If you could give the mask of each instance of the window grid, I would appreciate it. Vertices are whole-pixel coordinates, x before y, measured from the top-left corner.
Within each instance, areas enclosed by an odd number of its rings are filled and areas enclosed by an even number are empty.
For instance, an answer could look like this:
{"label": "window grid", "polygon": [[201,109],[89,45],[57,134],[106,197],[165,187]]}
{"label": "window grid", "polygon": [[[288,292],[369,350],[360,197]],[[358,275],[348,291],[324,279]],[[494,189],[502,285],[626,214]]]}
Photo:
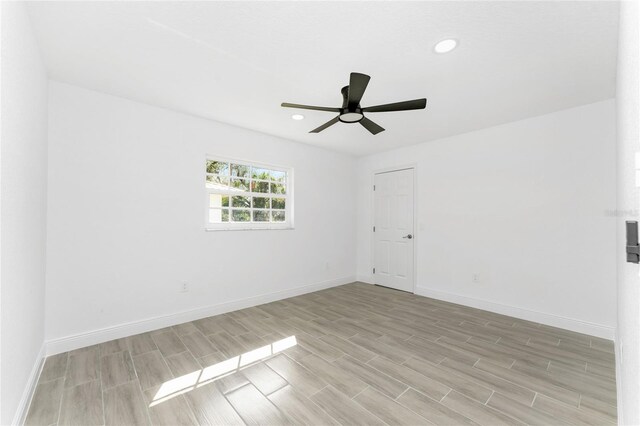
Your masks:
{"label": "window grid", "polygon": [[290,175],[289,171],[279,168],[245,163],[232,160],[222,160],[209,158],[206,163],[205,184],[207,191],[207,228],[213,229],[254,228],[275,228],[290,227],[292,222],[291,218]]}

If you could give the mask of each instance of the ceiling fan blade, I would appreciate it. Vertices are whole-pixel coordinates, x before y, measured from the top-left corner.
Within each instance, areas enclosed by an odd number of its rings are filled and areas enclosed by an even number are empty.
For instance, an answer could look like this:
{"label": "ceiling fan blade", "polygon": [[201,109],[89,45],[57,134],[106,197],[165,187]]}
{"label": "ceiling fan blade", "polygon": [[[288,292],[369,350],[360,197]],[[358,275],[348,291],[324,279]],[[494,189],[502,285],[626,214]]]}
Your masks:
{"label": "ceiling fan blade", "polygon": [[394,103],[368,107],[362,109],[363,112],[382,112],[401,111],[410,110],[425,109],[427,100],[425,98],[413,100]]}
{"label": "ceiling fan blade", "polygon": [[309,132],[310,133],[318,133],[333,125],[339,121],[339,116],[338,116],[333,119],[329,121],[315,129]]}
{"label": "ceiling fan blade", "polygon": [[386,130],[374,122],[365,117],[364,117],[358,122],[374,135]]}
{"label": "ceiling fan blade", "polygon": [[313,106],[297,104],[287,103],[283,103],[282,102],[281,107],[292,108],[323,111],[332,112],[340,112],[340,109],[338,108],[327,107]]}
{"label": "ceiling fan blade", "polygon": [[354,72],[350,74],[350,80],[348,94],[348,106],[351,111],[358,106],[363,96],[368,84],[370,80],[370,76],[363,74]]}

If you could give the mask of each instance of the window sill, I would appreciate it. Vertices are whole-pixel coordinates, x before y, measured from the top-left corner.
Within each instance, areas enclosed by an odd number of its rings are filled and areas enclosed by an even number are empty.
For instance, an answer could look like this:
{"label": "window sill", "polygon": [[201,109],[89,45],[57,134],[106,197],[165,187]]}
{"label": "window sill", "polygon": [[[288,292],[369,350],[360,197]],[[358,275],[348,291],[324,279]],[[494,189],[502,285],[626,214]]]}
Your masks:
{"label": "window sill", "polygon": [[293,230],[296,228],[292,225],[284,225],[280,226],[254,226],[220,227],[205,227],[204,231],[208,232],[231,231],[258,231],[281,230]]}

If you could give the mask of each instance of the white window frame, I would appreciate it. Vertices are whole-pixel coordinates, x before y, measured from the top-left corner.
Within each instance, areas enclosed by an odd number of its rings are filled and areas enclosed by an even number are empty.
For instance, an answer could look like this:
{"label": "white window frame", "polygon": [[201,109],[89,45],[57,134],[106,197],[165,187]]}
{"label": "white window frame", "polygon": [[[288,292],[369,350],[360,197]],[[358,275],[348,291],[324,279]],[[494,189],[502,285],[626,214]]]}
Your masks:
{"label": "white window frame", "polygon": [[[279,230],[294,229],[294,182],[293,175],[294,171],[292,167],[281,166],[248,160],[237,159],[215,155],[207,155],[203,164],[203,172],[201,181],[205,189],[205,231],[212,231],[245,230]],[[287,193],[283,194],[244,192],[231,189],[225,190],[210,188],[206,188],[206,179],[208,174],[206,170],[207,161],[216,161],[236,164],[246,166],[263,168],[286,173],[285,186]],[[272,222],[237,222],[209,223],[210,198],[210,194],[219,194],[231,196],[263,197],[266,195],[272,198],[285,198],[285,221],[276,223]],[[249,208],[253,219],[253,207]],[[231,174],[231,170],[229,170],[229,177]]]}

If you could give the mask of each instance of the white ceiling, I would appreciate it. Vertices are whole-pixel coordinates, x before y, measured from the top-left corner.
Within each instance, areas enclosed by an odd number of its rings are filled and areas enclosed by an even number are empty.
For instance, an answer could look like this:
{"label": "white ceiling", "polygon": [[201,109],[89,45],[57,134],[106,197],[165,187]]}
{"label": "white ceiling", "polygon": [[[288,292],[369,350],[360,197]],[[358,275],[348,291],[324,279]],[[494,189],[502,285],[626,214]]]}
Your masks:
{"label": "white ceiling", "polygon": [[[469,2],[31,2],[30,13],[52,79],[312,144],[360,155],[418,143],[614,97],[618,10],[617,2]],[[353,70],[373,76],[361,105],[366,106],[424,97],[428,98],[427,110],[390,113],[371,113],[367,116],[388,130],[374,137],[359,125],[339,123],[317,135],[307,132],[334,117],[334,113],[302,111],[306,119],[296,122],[289,117],[299,111],[279,107],[281,101],[326,106],[341,106],[340,90]],[[434,54],[433,44],[449,36],[461,40],[458,48],[449,54]]]}

